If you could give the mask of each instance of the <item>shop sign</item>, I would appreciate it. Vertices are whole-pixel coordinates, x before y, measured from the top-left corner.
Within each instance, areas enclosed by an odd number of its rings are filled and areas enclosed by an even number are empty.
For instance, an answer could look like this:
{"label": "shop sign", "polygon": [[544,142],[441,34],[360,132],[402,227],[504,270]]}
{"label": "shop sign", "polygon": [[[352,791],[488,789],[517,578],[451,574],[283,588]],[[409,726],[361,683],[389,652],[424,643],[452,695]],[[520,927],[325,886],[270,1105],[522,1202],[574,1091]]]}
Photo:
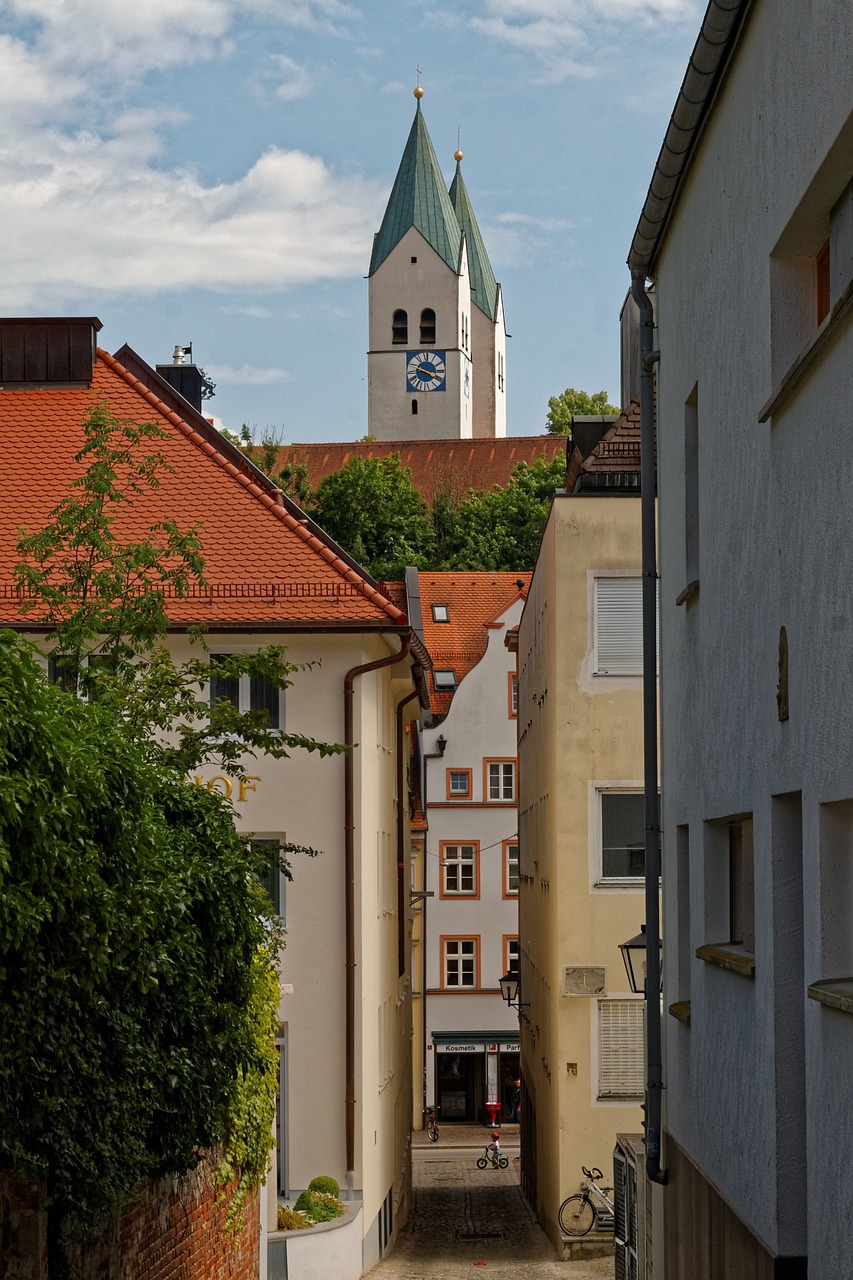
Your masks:
{"label": "shop sign", "polygon": [[435,1048],[439,1052],[444,1052],[460,1054],[465,1053],[484,1053],[484,1045],[481,1043],[460,1043],[458,1044],[447,1043],[443,1044],[436,1044]]}
{"label": "shop sign", "polygon": [[498,1046],[501,1053],[518,1053],[520,1048],[519,1041],[508,1043],[502,1043]]}

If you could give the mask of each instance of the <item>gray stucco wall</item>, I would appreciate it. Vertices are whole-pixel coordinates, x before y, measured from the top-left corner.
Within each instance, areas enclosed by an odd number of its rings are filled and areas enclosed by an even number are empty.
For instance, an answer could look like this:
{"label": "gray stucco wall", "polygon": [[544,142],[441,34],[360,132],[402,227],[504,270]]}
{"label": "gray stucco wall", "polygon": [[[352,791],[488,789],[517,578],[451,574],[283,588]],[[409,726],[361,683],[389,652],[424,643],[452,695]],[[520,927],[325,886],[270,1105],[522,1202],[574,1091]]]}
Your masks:
{"label": "gray stucco wall", "polygon": [[[853,1191],[850,1163],[853,1018],[807,999],[807,984],[853,973],[843,930],[850,932],[853,826],[840,814],[833,855],[827,854],[827,806],[853,797],[853,319],[837,320],[800,386],[763,424],[758,415],[814,328],[813,258],[829,232],[829,210],[853,172],[853,57],[848,6],[796,0],[760,0],[688,179],[657,267],[662,723],[666,1001],[690,1000],[690,1027],[666,1017],[666,1126],[771,1252],[809,1256],[809,1276],[828,1279],[850,1274],[847,1222]],[[728,853],[725,819],[753,814],[755,846],[755,975],[750,979],[695,958],[696,946],[726,941]],[[674,600],[685,585],[685,405],[698,386],[700,594],[679,608]],[[776,702],[780,626],[789,638],[790,719],[779,722]]]}

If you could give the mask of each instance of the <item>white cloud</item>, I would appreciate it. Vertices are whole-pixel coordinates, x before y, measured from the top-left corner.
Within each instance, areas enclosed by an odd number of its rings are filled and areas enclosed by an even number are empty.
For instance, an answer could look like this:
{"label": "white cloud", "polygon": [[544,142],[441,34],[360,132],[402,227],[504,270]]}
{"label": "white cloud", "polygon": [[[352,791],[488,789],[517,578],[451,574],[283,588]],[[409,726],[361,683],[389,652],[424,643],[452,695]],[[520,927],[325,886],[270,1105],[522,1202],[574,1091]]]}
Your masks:
{"label": "white cloud", "polygon": [[288,371],[280,368],[264,368],[246,364],[236,367],[232,367],[221,365],[209,365],[206,370],[213,380],[223,383],[256,386],[270,385],[290,380],[292,376]]}
{"label": "white cloud", "polygon": [[275,96],[282,101],[292,101],[308,96],[313,87],[312,77],[306,68],[285,55],[273,55],[273,62],[275,69],[275,77],[279,82],[275,90]]}
{"label": "white cloud", "polygon": [[700,0],[483,0],[483,15],[471,19],[471,26],[486,37],[508,45],[536,60],[540,69],[540,77],[547,81],[557,81],[572,77],[590,78],[612,68],[612,52],[600,38],[602,32],[615,33],[630,26],[647,28],[689,20],[697,20]]}
{"label": "white cloud", "polygon": [[231,183],[206,188],[190,171],[160,171],[138,160],[156,145],[156,138],[144,131],[107,140],[84,134],[71,139],[55,134],[43,137],[39,159],[33,163],[26,141],[0,159],[4,169],[4,240],[0,250],[0,305],[6,308],[71,297],[81,291],[157,293],[189,288],[277,290],[314,280],[347,277],[362,268],[383,191],[361,179],[336,175],[319,159],[297,151],[267,150],[243,177]]}
{"label": "white cloud", "polygon": [[[363,269],[383,191],[358,177],[338,175],[320,159],[299,151],[271,148],[234,181],[208,186],[191,169],[163,168],[164,131],[186,122],[186,114],[156,101],[146,75],[155,68],[212,58],[225,52],[236,20],[260,15],[269,24],[327,29],[355,14],[342,0],[197,0],[191,8],[166,0],[104,5],[102,0],[0,0],[0,17],[8,29],[0,38],[0,162],[3,174],[4,235],[0,244],[0,304],[5,308],[66,305],[82,292],[155,294],[188,288],[278,290],[315,280],[339,278]],[[306,95],[312,84],[307,68],[281,54],[274,59],[278,96],[287,101]]]}

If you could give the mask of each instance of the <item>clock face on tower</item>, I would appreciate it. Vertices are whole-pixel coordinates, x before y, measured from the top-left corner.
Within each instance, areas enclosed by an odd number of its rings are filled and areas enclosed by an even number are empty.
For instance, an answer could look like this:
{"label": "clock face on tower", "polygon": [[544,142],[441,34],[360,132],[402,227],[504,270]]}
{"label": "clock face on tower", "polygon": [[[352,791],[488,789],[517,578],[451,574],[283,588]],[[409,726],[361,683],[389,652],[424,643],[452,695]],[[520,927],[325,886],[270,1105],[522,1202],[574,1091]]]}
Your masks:
{"label": "clock face on tower", "polygon": [[417,392],[445,391],[446,383],[446,351],[407,352],[406,374],[407,392]]}

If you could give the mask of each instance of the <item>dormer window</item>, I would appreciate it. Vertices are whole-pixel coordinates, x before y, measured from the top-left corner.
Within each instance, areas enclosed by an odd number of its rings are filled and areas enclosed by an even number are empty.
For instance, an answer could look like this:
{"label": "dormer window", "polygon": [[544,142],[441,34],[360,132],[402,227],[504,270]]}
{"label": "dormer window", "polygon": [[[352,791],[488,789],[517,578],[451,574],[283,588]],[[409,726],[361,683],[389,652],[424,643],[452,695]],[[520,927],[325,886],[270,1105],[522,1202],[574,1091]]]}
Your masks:
{"label": "dormer window", "polygon": [[392,342],[396,344],[401,344],[406,345],[408,342],[408,319],[406,310],[399,309],[394,311],[392,321]]}
{"label": "dormer window", "polygon": [[428,344],[435,343],[436,337],[436,315],[434,310],[430,308],[426,308],[421,311],[420,326],[420,340],[422,344]]}

